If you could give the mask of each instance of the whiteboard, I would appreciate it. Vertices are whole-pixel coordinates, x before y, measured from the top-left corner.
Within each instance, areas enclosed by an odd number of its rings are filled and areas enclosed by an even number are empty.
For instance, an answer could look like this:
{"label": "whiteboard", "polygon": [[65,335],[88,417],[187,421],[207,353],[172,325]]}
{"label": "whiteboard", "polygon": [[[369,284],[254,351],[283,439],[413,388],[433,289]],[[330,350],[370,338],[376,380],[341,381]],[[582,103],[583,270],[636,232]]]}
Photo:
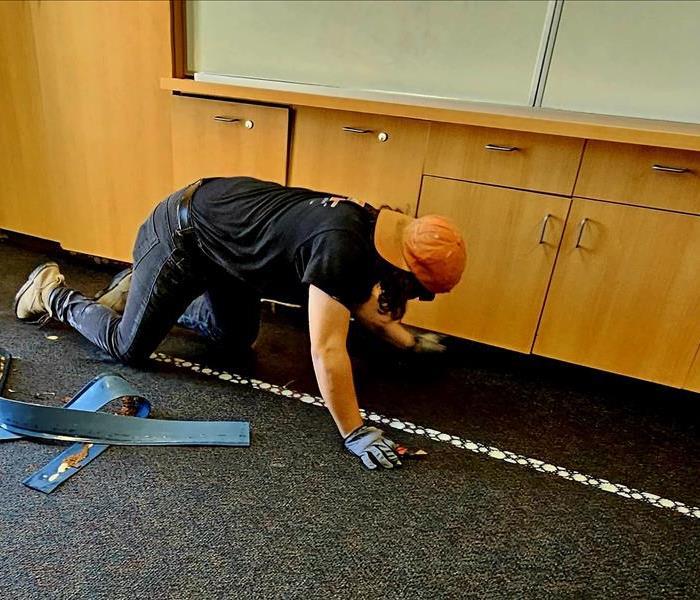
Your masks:
{"label": "whiteboard", "polygon": [[548,26],[548,2],[544,0],[512,1],[241,1],[233,2],[197,0],[187,2],[188,67],[190,71],[259,79],[309,84],[349,90],[380,91],[521,105],[529,105],[532,87],[540,68],[541,48]]}
{"label": "whiteboard", "polygon": [[616,1],[594,2],[566,1],[564,5],[542,103],[546,107],[588,112],[700,123],[700,1]]}

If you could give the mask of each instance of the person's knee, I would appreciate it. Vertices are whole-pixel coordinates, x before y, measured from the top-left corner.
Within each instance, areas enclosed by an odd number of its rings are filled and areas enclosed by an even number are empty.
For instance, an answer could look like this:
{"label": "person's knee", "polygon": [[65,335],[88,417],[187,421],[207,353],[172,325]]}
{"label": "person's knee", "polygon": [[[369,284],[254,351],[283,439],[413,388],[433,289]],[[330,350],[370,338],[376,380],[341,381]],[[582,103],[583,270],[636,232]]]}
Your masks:
{"label": "person's knee", "polygon": [[143,366],[146,363],[150,353],[131,348],[123,349],[115,348],[110,353],[113,359],[125,365],[135,367]]}
{"label": "person's knee", "polygon": [[[116,361],[129,366],[139,366],[144,364],[150,356],[151,352],[157,345],[148,340],[145,336],[125,336],[121,335],[121,327],[114,327],[108,334],[106,349],[112,358]],[[113,321],[122,324],[122,318]]]}

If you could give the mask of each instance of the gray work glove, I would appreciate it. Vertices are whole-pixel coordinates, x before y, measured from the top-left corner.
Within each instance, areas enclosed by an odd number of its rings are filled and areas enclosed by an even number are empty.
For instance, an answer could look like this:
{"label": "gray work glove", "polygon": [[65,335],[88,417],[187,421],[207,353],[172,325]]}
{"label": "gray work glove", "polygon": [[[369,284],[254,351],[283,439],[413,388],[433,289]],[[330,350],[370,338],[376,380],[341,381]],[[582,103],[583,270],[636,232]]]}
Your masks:
{"label": "gray work glove", "polygon": [[360,458],[367,469],[373,470],[379,467],[390,469],[402,465],[395,451],[395,443],[391,440],[385,437],[383,431],[371,426],[363,425],[346,437],[344,441],[345,448],[354,455]]}
{"label": "gray work glove", "polygon": [[422,332],[415,334],[415,345],[410,349],[414,352],[419,353],[440,353],[445,351],[446,347],[442,342],[446,336],[430,332]]}

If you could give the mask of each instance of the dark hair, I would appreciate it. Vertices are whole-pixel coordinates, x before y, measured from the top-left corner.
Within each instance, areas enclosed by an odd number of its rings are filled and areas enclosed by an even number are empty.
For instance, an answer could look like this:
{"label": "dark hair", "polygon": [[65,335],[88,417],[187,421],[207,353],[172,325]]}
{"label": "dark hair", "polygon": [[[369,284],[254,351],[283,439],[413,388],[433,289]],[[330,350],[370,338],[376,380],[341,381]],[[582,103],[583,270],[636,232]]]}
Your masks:
{"label": "dark hair", "polygon": [[[405,316],[407,301],[417,297],[424,300],[432,300],[434,296],[423,287],[412,272],[401,269],[392,265],[377,254],[375,259],[374,270],[374,276],[380,288],[380,293],[378,298],[379,310],[380,314],[390,314],[393,320],[398,320]],[[364,205],[370,214],[372,225],[371,231],[373,236],[377,218],[380,210],[385,209],[400,211],[387,206],[383,206],[377,209],[369,205]]]}
{"label": "dark hair", "polygon": [[395,267],[378,256],[375,266],[375,271],[380,289],[380,293],[378,297],[379,310],[380,314],[390,314],[393,320],[399,320],[405,315],[407,301],[421,295],[422,288],[413,273]]}

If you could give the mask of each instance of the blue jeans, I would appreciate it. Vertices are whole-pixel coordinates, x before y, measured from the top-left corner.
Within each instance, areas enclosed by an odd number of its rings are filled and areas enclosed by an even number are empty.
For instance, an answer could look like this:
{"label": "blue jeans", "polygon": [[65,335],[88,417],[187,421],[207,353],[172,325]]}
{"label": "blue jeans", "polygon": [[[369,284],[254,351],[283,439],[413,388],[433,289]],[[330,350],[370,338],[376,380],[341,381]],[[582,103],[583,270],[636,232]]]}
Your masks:
{"label": "blue jeans", "polygon": [[133,271],[125,309],[123,316],[69,288],[59,287],[50,296],[50,307],[56,319],[71,326],[115,359],[128,364],[138,364],[148,358],[176,322],[195,330],[226,350],[236,352],[249,348],[257,337],[260,321],[260,299],[253,290],[202,255],[196,241],[196,232],[183,237],[177,231],[176,204],[184,189],[174,193],[158,205],[139,230],[133,252]]}

